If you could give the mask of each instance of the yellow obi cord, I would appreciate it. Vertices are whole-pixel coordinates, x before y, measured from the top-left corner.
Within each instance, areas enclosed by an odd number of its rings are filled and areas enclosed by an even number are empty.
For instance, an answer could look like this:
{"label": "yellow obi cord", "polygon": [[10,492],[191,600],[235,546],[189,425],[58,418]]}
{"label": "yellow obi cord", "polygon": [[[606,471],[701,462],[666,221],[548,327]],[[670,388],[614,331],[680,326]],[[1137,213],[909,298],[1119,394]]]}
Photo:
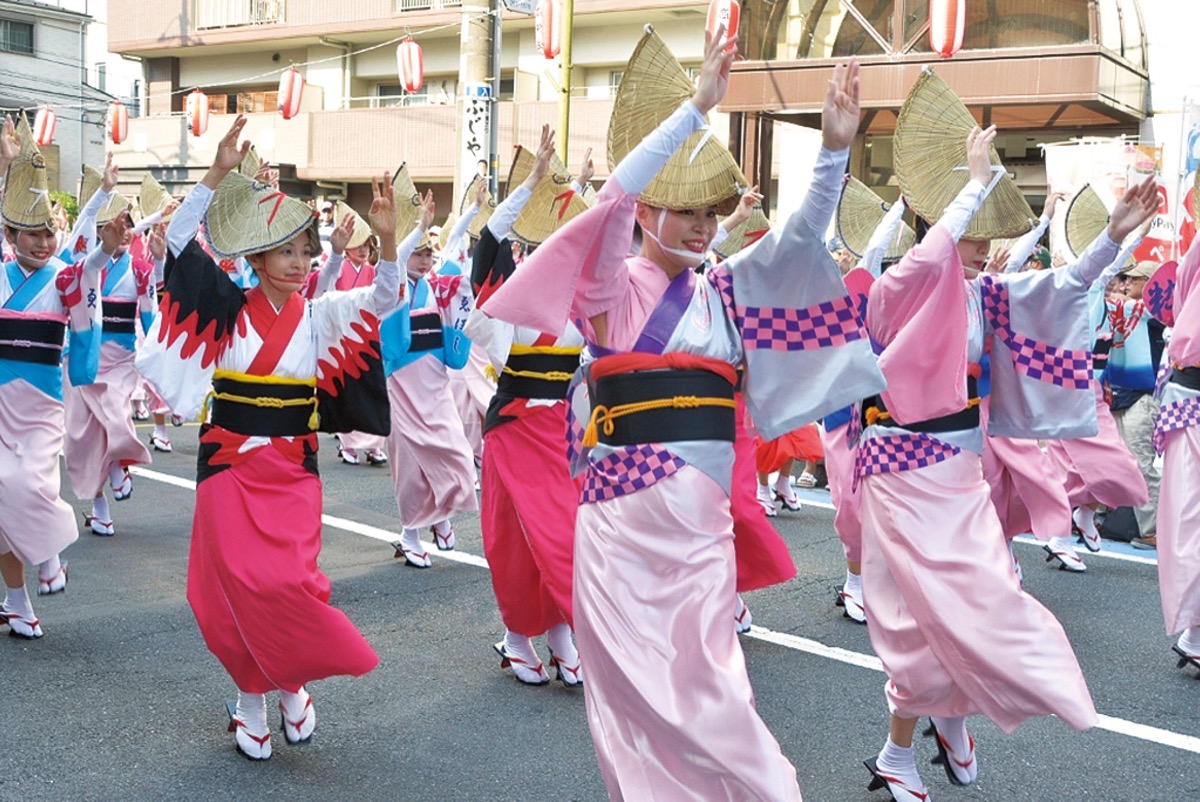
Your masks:
{"label": "yellow obi cord", "polygon": [[573,356],[578,355],[582,352],[582,347],[556,346],[529,346],[517,344],[513,344],[510,350],[510,355],[528,355],[532,354],[551,355],[558,355]]}
{"label": "yellow obi cord", "polygon": [[501,370],[505,374],[525,378],[538,379],[548,381],[555,381],[566,382],[571,380],[573,374],[560,371],[552,371],[546,372],[519,370],[521,371],[515,371],[506,366]]}
{"label": "yellow obi cord", "polygon": [[[308,421],[308,428],[314,431],[319,428],[318,399],[314,396],[306,398],[285,399],[267,396],[251,397],[222,392],[218,392],[214,389],[208,393],[202,406],[200,417],[202,421],[207,419],[212,399],[250,405],[262,408],[280,409],[299,406],[312,406],[313,410]],[[213,380],[227,379],[243,383],[273,386],[303,386],[316,388],[316,377],[309,379],[301,379],[273,376],[260,376],[220,369],[216,369],[213,375]]]}
{"label": "yellow obi cord", "polygon": [[601,404],[594,408],[582,441],[582,446],[590,448],[598,445],[598,434],[601,426],[607,437],[614,433],[614,420],[627,415],[658,409],[672,408],[687,409],[705,406],[712,406],[736,409],[736,400],[719,397],[675,396],[676,397],[622,404],[610,408]]}

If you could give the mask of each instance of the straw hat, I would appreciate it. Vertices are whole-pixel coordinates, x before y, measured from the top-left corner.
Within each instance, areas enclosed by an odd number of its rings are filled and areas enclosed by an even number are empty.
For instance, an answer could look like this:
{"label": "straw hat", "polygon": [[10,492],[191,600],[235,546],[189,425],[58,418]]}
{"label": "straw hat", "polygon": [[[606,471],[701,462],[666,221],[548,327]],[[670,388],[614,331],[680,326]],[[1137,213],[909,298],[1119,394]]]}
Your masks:
{"label": "straw hat", "polygon": [[[407,164],[403,163],[393,177],[393,191],[396,210],[397,227],[396,232],[398,239],[405,239],[419,223],[422,209],[421,197],[407,169]],[[425,231],[414,250],[432,249],[433,245],[429,232]]]}
{"label": "straw hat", "polygon": [[725,240],[719,246],[714,246],[713,250],[724,259],[755,243],[770,231],[770,222],[760,205],[756,205],[747,219],[730,230]]}
{"label": "straw hat", "polygon": [[[627,64],[614,104],[608,131],[608,163],[612,168],[695,92],[695,87],[662,39],[647,25],[647,30]],[[690,135],[640,196],[642,203],[666,209],[692,209],[715,205],[721,215],[732,212],[749,183],[726,147],[706,128]]]}
{"label": "straw hat", "polygon": [[[473,238],[478,239],[491,216],[497,206],[497,202],[489,190],[484,203],[469,225],[467,231],[468,235]],[[488,179],[478,174],[468,187],[460,204],[459,213],[463,215],[473,202],[475,188],[480,181],[487,183]]]}
{"label": "straw hat", "polygon": [[[571,185],[572,176],[555,153],[551,157],[548,172],[535,186],[529,200],[513,224],[512,233],[514,238],[527,245],[539,245],[563,225],[588,208],[587,204]],[[509,174],[507,186],[511,189],[521,185],[531,173],[536,163],[534,152],[517,145],[517,151]]]}
{"label": "straw hat", "polygon": [[334,224],[338,226],[347,214],[354,216],[354,230],[346,246],[347,249],[355,248],[367,243],[373,234],[370,224],[363,219],[355,210],[343,201],[340,200],[336,202],[334,214]]}
{"label": "straw hat", "polygon": [[256,181],[238,172],[232,172],[223,179],[215,192],[205,218],[205,232],[213,252],[222,258],[233,258],[267,251],[289,241],[298,234],[314,224],[314,215],[306,203],[287,196],[270,185]]}
{"label": "straw hat", "polygon": [[[836,216],[837,233],[845,247],[856,256],[861,258],[865,253],[871,237],[891,206],[862,182],[851,176],[847,176],[844,182]],[[886,250],[883,261],[897,260],[916,244],[916,234],[909,225],[902,223]]]}
{"label": "straw hat", "polygon": [[1065,212],[1064,223],[1067,245],[1075,259],[1082,255],[1091,242],[1106,228],[1109,220],[1109,211],[1098,194],[1088,183],[1070,200]]}
{"label": "straw hat", "polygon": [[[97,226],[103,226],[114,219],[121,213],[130,209],[131,203],[129,199],[121,193],[114,190],[108,201],[101,208],[97,216],[96,222]],[[84,165],[80,199],[85,205],[102,186],[103,176],[101,172],[90,166]]]}
{"label": "straw hat", "polygon": [[56,227],[50,202],[45,160],[37,146],[26,116],[20,112],[16,133],[20,148],[19,154],[8,169],[3,200],[0,210],[4,225],[23,230],[52,229]]}
{"label": "straw hat", "polygon": [[445,220],[440,224],[438,235],[438,245],[439,249],[444,249],[450,236],[458,221],[459,215],[457,211],[452,210]]}
{"label": "straw hat", "polygon": [[[895,169],[905,201],[925,220],[935,223],[970,179],[967,169],[966,137],[977,124],[963,103],[943,81],[927,68],[916,81],[900,112],[894,138]],[[965,239],[1000,239],[1018,236],[1029,231],[1035,224],[1035,216],[1012,178],[1004,174],[973,218],[964,235]],[[1002,166],[996,150],[991,148],[992,165]]]}
{"label": "straw hat", "polygon": [[172,202],[172,197],[165,189],[149,172],[144,174],[138,196],[138,210],[143,218],[164,210]]}
{"label": "straw hat", "polygon": [[237,171],[243,175],[252,178],[256,176],[261,166],[261,157],[252,143],[248,152],[239,165]]}

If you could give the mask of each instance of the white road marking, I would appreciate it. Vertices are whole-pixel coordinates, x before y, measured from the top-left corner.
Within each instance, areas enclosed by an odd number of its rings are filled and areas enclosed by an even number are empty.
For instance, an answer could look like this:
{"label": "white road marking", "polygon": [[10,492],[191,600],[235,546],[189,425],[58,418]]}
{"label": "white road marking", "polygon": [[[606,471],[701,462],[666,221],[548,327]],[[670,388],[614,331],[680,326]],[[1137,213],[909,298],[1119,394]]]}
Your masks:
{"label": "white road marking", "polygon": [[[767,629],[754,625],[748,636],[767,642],[820,657],[883,673],[882,663],[877,657],[823,644],[817,641]],[[1200,738],[1100,714],[1098,728],[1146,741],[1200,754]],[[398,539],[399,535],[370,525],[335,516],[322,515],[323,524],[332,528],[390,543]],[[134,465],[130,470],[135,475],[184,489],[195,490],[196,482]],[[487,569],[488,565],[484,558],[459,551],[437,552],[438,558]],[[421,541],[426,550],[434,549],[433,544]],[[1142,562],[1146,560],[1126,557],[1129,561]],[[1024,543],[1026,538],[1017,538]]]}

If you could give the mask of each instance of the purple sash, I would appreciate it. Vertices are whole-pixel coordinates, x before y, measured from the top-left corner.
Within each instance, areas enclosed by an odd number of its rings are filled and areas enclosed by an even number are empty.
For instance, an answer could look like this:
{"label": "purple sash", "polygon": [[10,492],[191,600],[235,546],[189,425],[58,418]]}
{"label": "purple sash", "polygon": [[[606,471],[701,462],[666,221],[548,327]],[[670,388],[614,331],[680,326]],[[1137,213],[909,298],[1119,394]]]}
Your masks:
{"label": "purple sash", "polygon": [[[696,279],[696,273],[692,270],[685,270],[670,283],[643,327],[639,337],[631,350],[635,352],[661,355],[665,350],[666,344],[682,319],[693,298]],[[619,352],[589,342],[589,349],[596,358],[613,354]]]}

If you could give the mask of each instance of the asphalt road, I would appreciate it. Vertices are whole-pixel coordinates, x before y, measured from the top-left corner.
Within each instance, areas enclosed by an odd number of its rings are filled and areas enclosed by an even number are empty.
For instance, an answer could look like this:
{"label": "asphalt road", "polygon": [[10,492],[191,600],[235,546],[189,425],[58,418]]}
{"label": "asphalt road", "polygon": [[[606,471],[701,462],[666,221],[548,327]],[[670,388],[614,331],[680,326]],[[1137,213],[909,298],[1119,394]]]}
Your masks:
{"label": "asphalt road", "polygon": [[[113,506],[118,535],[103,539],[84,532],[69,552],[71,582],[65,594],[34,600],[47,636],[38,642],[0,638],[0,800],[183,800],[244,799],[329,800],[601,800],[605,798],[586,724],[583,695],[559,685],[525,687],[499,668],[491,646],[503,634],[482,552],[476,515],[458,520],[455,560],[436,554],[432,570],[409,569],[391,558],[396,516],[387,469],[339,464],[330,438],[321,438],[327,521],[321,564],[333,581],[335,603],[355,621],[383,659],[378,669],[362,679],[335,679],[313,684],[319,723],[312,743],[294,748],[275,735],[273,759],[257,765],[236,756],[223,705],[235,689],[200,637],[184,596],[195,462],[195,427],[172,430],[176,450],[136,477],[133,498]],[[1009,736],[981,717],[970,720],[982,769],[976,787],[951,787],[940,767],[926,764],[936,751],[926,738],[917,747],[932,800],[982,801],[1200,800],[1200,681],[1195,670],[1177,670],[1162,625],[1154,566],[1143,553],[1088,557],[1088,574],[1071,575],[1046,566],[1037,545],[1018,544],[1027,589],[1059,616],[1076,649],[1104,722],[1088,733],[1077,733],[1056,719],[1031,720]],[[832,591],[845,572],[825,493],[810,490],[804,510],[776,518],[800,570],[795,581],[746,595],[757,628],[742,641],[760,712],[796,769],[808,802],[885,802],[886,792],[868,792],[862,760],[878,752],[888,727],[883,682],[864,627],[851,624],[832,606]]]}

